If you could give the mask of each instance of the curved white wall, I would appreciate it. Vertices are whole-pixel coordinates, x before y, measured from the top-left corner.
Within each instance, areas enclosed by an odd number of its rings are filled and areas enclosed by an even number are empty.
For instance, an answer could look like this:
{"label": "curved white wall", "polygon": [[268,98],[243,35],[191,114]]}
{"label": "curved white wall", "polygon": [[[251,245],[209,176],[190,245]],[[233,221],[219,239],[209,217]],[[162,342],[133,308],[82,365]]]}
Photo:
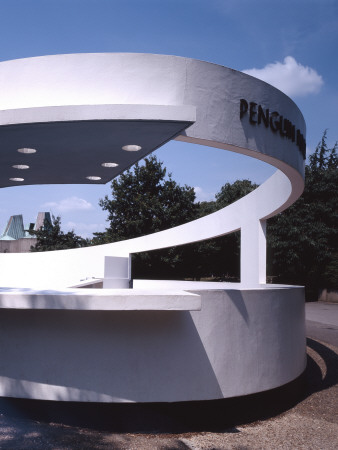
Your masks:
{"label": "curved white wall", "polygon": [[[209,63],[171,56],[135,54],[78,54],[32,58],[0,63],[0,128],[24,123],[26,128],[36,122],[84,122],[98,115],[99,120],[127,120],[136,117],[157,121],[169,114],[181,114],[195,123],[179,135],[180,140],[242,153],[270,163],[279,170],[258,189],[226,208],[201,219],[161,232],[121,242],[83,249],[27,254],[0,254],[0,280],[2,304],[0,319],[0,340],[6,344],[0,347],[0,396],[70,401],[127,402],[162,402],[218,399],[245,395],[278,387],[298,377],[306,367],[303,288],[265,285],[265,220],[288,207],[300,196],[304,186],[304,160],[297,143],[262,125],[251,123],[247,116],[240,118],[240,102],[243,98],[283,115],[305,136],[304,119],[295,104],[281,92],[261,81],[239,72]],[[104,277],[104,256],[127,256],[131,253],[184,244],[223,235],[241,229],[241,284],[199,284],[163,282],[134,282],[132,309],[148,294],[143,311],[125,311],[128,291],[118,293],[119,305],[105,307],[104,302],[114,303],[114,294],[107,290],[102,295],[63,289],[89,277]],[[141,286],[159,289],[164,311],[154,311],[155,292],[147,294],[137,290]],[[197,292],[201,299],[189,296],[184,292],[175,292],[171,301],[169,297],[171,288]],[[29,287],[45,288],[37,292]]]}
{"label": "curved white wall", "polygon": [[200,295],[202,300],[202,311],[91,311],[1,310],[0,321],[0,339],[7,344],[0,347],[0,396],[68,401],[121,402],[166,402],[221,399],[264,391],[290,382],[302,373],[306,365],[305,350],[303,289],[290,287],[285,289],[243,290],[210,290],[193,291]]}

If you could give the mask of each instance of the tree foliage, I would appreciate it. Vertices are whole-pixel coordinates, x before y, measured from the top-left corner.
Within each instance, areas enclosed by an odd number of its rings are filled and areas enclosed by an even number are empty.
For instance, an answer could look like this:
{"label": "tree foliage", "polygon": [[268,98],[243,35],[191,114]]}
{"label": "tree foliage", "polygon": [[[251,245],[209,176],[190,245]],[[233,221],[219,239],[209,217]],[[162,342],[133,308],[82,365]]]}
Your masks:
{"label": "tree foliage", "polygon": [[[172,175],[166,176],[166,170],[163,165],[154,155],[145,159],[144,165],[135,164],[133,170],[129,170],[111,183],[112,194],[110,199],[108,195],[100,201],[100,206],[108,212],[109,226],[104,233],[95,233],[94,243],[102,243],[128,239],[170,228],[211,213],[229,204],[253,190],[256,186],[248,180],[239,180],[232,184],[228,183],[224,185],[217,196],[216,201],[195,203],[195,193],[193,188],[186,186],[182,187],[172,180]],[[176,247],[145,252],[133,256],[133,276],[137,278],[193,278],[198,279],[202,277],[216,276],[222,279],[239,279],[239,237],[236,233],[232,235],[197,243]]]}
{"label": "tree foliage", "polygon": [[[329,149],[326,142],[327,136],[325,132],[315,151],[309,158],[309,163],[305,168],[305,189],[298,201],[282,213],[268,220],[268,273],[275,282],[305,285],[307,290],[307,299],[316,298],[320,287],[338,289],[338,219],[338,167],[337,144]],[[204,216],[228,205],[251,192],[257,185],[248,180],[238,180],[233,183],[225,183],[217,194],[215,201],[196,203],[194,189],[186,185],[182,187],[175,182],[155,156],[145,158],[144,165],[136,164],[132,170],[128,170],[111,184],[112,196],[100,200],[100,206],[108,212],[109,227],[102,233],[95,233],[92,244],[111,242],[137,237],[170,228]],[[137,278],[199,278],[212,276],[219,279],[238,280],[240,267],[240,232],[221,237],[187,245],[137,254],[133,258],[133,276]],[[52,223],[45,222],[44,227],[34,233],[38,241],[31,251],[41,251],[83,247],[89,243],[72,231],[64,234],[61,230],[61,219],[53,217]]]}
{"label": "tree foliage", "polygon": [[[337,165],[337,146],[328,149],[326,142],[326,132],[309,160],[309,164],[305,167],[306,177],[304,193],[298,201],[284,212],[268,221],[268,273],[275,282],[305,285],[307,289],[307,299],[316,296],[319,287],[337,288],[338,267],[337,234],[337,219],[338,205],[337,184],[338,180]],[[255,189],[257,185],[248,180],[238,180],[233,183],[225,183],[217,194],[215,201],[194,203],[194,193],[193,188],[186,186],[182,188],[173,181],[170,175],[166,179],[166,170],[155,157],[147,158],[144,166],[136,165],[134,171],[128,171],[112,183],[112,201],[107,196],[99,203],[109,214],[110,227],[103,233],[97,235],[98,242],[107,242],[130,238],[166,229],[211,213],[232,203]],[[219,238],[172,248],[142,253],[135,256],[133,263],[135,277],[172,278],[194,278],[209,277],[238,280],[240,268],[240,233],[236,232]]]}
{"label": "tree foliage", "polygon": [[88,241],[77,235],[72,231],[65,233],[61,230],[61,218],[52,216],[52,223],[47,220],[44,221],[44,226],[37,230],[30,233],[38,239],[36,245],[31,247],[31,252],[37,252],[68,249],[84,247],[89,245]]}
{"label": "tree foliage", "polygon": [[[240,281],[240,232],[235,232],[230,234],[196,244],[190,244],[193,248],[195,247],[194,271],[196,278],[207,277],[212,277],[220,280],[235,281]],[[216,200],[211,202],[205,202],[199,203],[198,213],[199,217],[209,214],[227,206],[243,197],[259,186],[246,179],[241,180],[237,180],[233,183],[228,182],[224,184],[216,195]]]}
{"label": "tree foliage", "polygon": [[287,210],[268,221],[268,251],[269,273],[276,276],[275,280],[279,282],[305,285],[307,289],[307,299],[316,299],[319,287],[338,288],[338,257],[337,240],[338,189],[337,143],[332,149],[327,147],[326,140],[327,136],[325,131],[323,136],[315,151],[309,158],[309,163],[305,169],[305,187],[303,195]]}
{"label": "tree foliage", "polygon": [[[111,185],[112,192],[111,199],[107,196],[99,202],[100,206],[108,212],[109,227],[102,233],[95,233],[93,244],[111,242],[133,238],[167,229],[184,223],[196,218],[197,206],[194,202],[195,194],[193,187],[178,185],[172,178],[171,174],[167,174],[162,162],[158,161],[155,155],[144,159],[143,166],[137,163],[132,170],[128,170],[114,180]],[[134,255],[132,265],[134,277],[172,278],[179,273],[183,264],[184,255],[181,248],[175,246],[174,248],[145,252]]]}
{"label": "tree foliage", "polygon": [[228,182],[223,185],[219,193],[216,194],[216,204],[218,208],[225,207],[243,197],[248,194],[259,186],[247,179],[243,180],[237,180],[232,184]]}
{"label": "tree foliage", "polygon": [[102,209],[108,211],[108,220],[110,224],[104,233],[95,233],[94,243],[111,242],[132,238],[160,231],[186,222],[196,217],[195,193],[193,188],[186,186],[179,186],[172,178],[170,173],[166,178],[166,169],[154,155],[144,159],[144,165],[136,164],[132,170],[127,170],[111,183],[112,199],[107,196],[99,202]]}

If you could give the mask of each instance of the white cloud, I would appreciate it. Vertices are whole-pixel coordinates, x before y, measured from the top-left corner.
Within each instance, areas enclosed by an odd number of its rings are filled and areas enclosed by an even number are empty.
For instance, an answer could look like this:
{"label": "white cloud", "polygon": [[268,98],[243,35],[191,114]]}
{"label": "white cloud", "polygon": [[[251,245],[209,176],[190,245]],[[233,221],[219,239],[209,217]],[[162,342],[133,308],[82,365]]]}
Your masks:
{"label": "white cloud", "polygon": [[74,230],[75,233],[85,238],[91,238],[93,233],[96,232],[100,232],[104,231],[106,227],[105,224],[101,223],[88,223],[78,222],[68,221],[65,226],[65,230],[68,231]]}
{"label": "white cloud", "polygon": [[80,229],[84,231],[94,232],[99,231],[101,231],[105,229],[105,225],[104,224],[92,223],[88,223],[78,222],[68,221],[66,225],[67,229],[76,229],[74,228]]}
{"label": "white cloud", "polygon": [[319,92],[324,82],[321,75],[320,75],[313,69],[307,66],[304,66],[299,63],[291,56],[286,56],[283,62],[278,62],[267,64],[264,68],[260,69],[255,68],[251,69],[243,70],[244,73],[251,75],[264,81],[276,87],[289,96],[304,96],[310,94]]}
{"label": "white cloud", "polygon": [[203,190],[203,188],[196,186],[194,189],[196,196],[196,201],[200,202],[205,201],[210,201],[215,200],[215,193],[210,193]]}
{"label": "white cloud", "polygon": [[43,204],[42,207],[51,209],[62,213],[70,211],[89,210],[93,208],[92,204],[87,201],[84,199],[79,198],[75,196],[74,196],[55,202],[48,202]]}

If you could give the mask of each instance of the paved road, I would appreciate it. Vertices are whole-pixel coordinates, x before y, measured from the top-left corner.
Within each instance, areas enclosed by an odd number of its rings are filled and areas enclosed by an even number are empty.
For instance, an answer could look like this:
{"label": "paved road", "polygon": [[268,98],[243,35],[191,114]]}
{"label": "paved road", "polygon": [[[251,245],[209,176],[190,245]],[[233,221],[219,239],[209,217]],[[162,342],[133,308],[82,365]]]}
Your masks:
{"label": "paved road", "polygon": [[306,303],[306,331],[307,337],[314,338],[338,347],[338,304],[319,302],[312,303]]}

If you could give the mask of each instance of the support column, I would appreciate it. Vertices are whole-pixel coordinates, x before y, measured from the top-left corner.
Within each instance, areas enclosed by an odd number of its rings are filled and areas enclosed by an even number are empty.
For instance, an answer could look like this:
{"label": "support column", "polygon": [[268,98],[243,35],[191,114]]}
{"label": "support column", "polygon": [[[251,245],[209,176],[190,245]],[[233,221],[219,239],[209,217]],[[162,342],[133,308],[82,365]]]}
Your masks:
{"label": "support column", "polygon": [[241,275],[241,283],[246,287],[257,286],[257,284],[266,283],[266,220],[259,220],[255,219],[247,222],[241,228]]}

